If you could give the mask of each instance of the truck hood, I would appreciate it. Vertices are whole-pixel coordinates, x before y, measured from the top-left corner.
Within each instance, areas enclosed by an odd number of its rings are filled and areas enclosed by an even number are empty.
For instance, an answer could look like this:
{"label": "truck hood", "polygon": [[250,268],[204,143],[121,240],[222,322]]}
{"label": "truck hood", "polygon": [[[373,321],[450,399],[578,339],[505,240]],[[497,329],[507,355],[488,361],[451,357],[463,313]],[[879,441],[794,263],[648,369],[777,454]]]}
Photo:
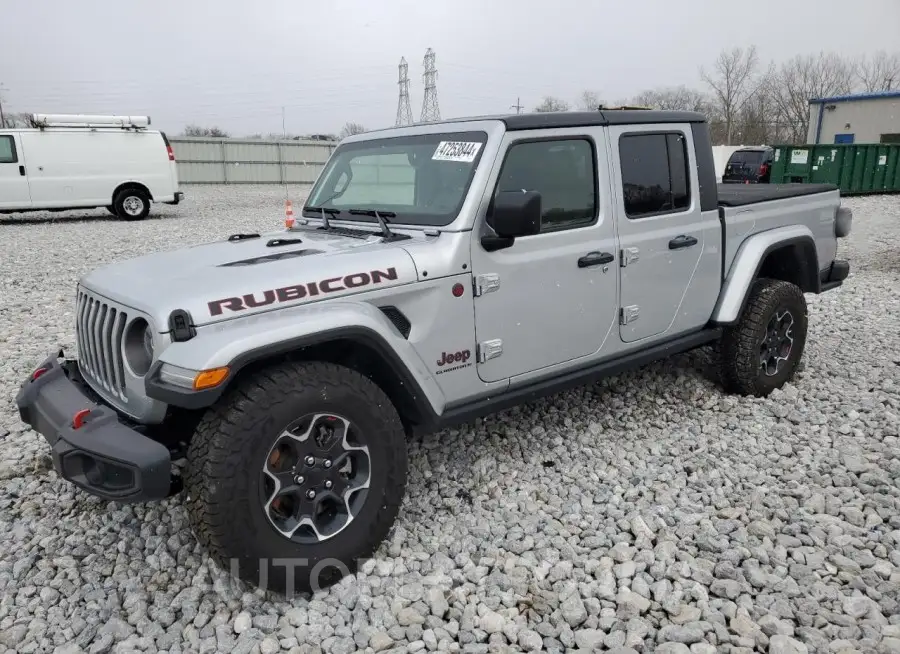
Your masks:
{"label": "truck hood", "polygon": [[366,238],[356,238],[328,232],[301,229],[293,231],[279,231],[241,240],[223,240],[156,253],[114,263],[95,269],[80,280],[81,289],[148,315],[157,331],[167,332],[169,315],[176,308],[188,311],[195,327],[274,309],[345,296],[417,281],[416,265],[401,244],[427,240],[421,233],[410,234],[411,239],[386,243],[377,232]]}

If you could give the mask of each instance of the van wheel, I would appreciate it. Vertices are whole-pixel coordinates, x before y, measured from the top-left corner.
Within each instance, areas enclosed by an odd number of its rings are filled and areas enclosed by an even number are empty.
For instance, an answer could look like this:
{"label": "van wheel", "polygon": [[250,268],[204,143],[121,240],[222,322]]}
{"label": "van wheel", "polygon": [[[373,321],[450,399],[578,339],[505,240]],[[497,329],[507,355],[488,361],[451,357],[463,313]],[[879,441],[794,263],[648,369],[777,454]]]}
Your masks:
{"label": "van wheel", "polygon": [[403,500],[407,476],[407,453],[404,427],[391,401],[375,383],[355,370],[325,362],[284,362],[259,370],[237,381],[199,422],[188,449],[185,483],[187,509],[195,535],[221,567],[254,586],[289,596],[330,586],[356,570],[360,558],[370,556],[388,534]]}
{"label": "van wheel", "polygon": [[792,379],[803,354],[807,335],[808,319],[807,306],[802,290],[794,284],[785,281],[763,278],[755,281],[746,305],[738,323],[725,329],[720,350],[723,383],[727,391],[763,397]]}
{"label": "van wheel", "polygon": [[143,220],[149,214],[150,208],[150,198],[144,191],[134,188],[122,190],[115,196],[112,207],[115,215],[125,220]]}

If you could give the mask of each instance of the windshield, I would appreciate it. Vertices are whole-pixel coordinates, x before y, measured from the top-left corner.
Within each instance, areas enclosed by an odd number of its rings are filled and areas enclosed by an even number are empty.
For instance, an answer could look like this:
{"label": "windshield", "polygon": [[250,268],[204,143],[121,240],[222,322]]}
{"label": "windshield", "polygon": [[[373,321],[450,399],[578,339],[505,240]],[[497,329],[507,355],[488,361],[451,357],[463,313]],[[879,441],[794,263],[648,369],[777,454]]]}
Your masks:
{"label": "windshield", "polygon": [[[473,176],[482,155],[487,136],[485,132],[450,132],[369,140],[339,145],[331,157],[304,206],[339,210],[336,219],[375,220],[364,216],[349,215],[349,209],[374,209],[396,214],[391,223],[441,226],[449,224],[456,218],[465,198]],[[304,211],[304,216],[319,217],[319,211]]]}
{"label": "windshield", "polygon": [[764,151],[736,151],[731,155],[729,163],[739,163],[758,164],[763,161],[765,153]]}

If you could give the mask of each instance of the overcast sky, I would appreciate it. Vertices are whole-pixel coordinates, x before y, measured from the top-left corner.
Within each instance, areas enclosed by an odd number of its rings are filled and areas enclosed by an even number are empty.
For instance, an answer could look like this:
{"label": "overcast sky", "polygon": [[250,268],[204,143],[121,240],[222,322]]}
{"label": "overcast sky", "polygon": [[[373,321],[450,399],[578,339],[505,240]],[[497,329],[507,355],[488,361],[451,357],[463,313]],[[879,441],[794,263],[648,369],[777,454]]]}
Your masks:
{"label": "overcast sky", "polygon": [[393,125],[397,106],[397,66],[402,55],[408,60],[413,118],[418,119],[423,101],[422,60],[428,46],[435,50],[442,117],[505,112],[520,99],[531,109],[548,93],[575,103],[581,90],[595,90],[608,102],[623,100],[646,88],[683,83],[700,87],[698,66],[711,63],[722,48],[755,43],[764,62],[830,47],[845,56],[900,47],[900,0],[760,0],[728,2],[721,0],[298,0],[287,1],[200,0],[43,0],[39,2],[0,0],[3,28],[0,40],[0,89],[7,111],[87,113],[149,114],[155,126],[177,134],[187,122],[220,126],[235,135],[281,131],[283,104],[289,133],[337,132],[346,120],[372,128]]}

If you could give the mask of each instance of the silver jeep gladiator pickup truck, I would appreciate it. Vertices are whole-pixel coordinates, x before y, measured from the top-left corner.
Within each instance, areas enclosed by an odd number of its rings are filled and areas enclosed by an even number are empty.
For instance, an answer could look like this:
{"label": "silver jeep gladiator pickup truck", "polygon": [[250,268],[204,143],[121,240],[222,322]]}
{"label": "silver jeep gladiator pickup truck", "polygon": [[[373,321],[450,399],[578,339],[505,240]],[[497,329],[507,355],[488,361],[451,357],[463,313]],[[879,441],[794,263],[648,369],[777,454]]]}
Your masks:
{"label": "silver jeep gladiator pickup truck", "polygon": [[805,295],[839,287],[850,267],[836,257],[837,239],[849,234],[852,218],[835,187],[822,185],[717,185],[707,121],[698,113],[603,109],[592,112],[527,114],[445,121],[367,133],[347,138],[335,149],[295,223],[270,234],[245,234],[110,264],[80,279],[75,300],[78,359],[53,353],[24,380],[16,400],[23,420],[47,438],[57,474],[88,492],[113,501],[150,501],[183,492],[196,536],[220,564],[241,579],[282,593],[326,586],[351,573],[386,538],[404,498],[407,475],[406,437],[415,430],[433,430],[717,341],[723,387],[730,392],[763,396],[792,378],[808,335]]}

